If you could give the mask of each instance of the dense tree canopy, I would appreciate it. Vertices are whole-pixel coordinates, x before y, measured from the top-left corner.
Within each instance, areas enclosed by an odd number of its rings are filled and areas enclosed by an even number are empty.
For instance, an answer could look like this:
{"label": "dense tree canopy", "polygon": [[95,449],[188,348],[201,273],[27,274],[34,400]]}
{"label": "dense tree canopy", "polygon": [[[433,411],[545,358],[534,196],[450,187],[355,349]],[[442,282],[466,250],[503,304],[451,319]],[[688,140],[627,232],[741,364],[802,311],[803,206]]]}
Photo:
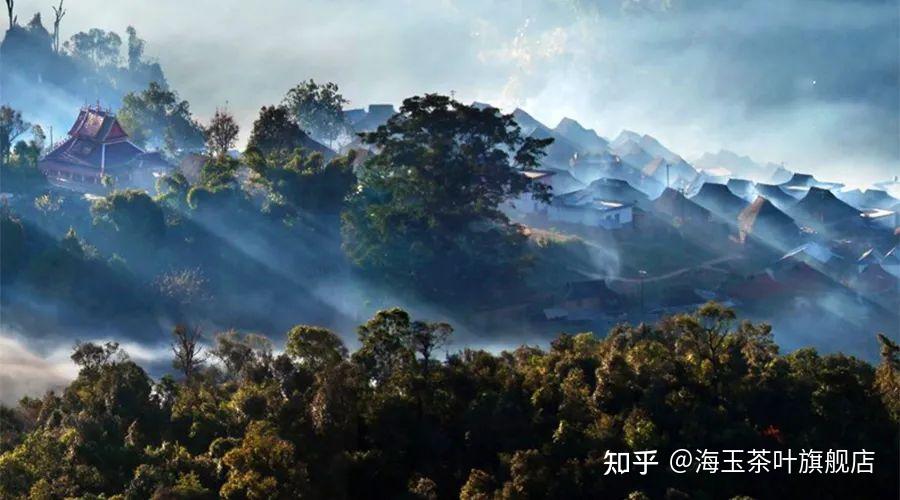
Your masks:
{"label": "dense tree canopy", "polygon": [[303,147],[305,134],[291,117],[288,110],[283,106],[265,106],[261,108],[259,116],[254,123],[248,143],[248,148],[255,148],[266,154],[292,151],[296,148]]}
{"label": "dense tree canopy", "polygon": [[326,161],[323,155],[300,149],[296,149],[289,152],[284,150],[268,154],[256,149],[248,149],[244,156],[244,160],[255,175],[254,179],[255,183],[265,188],[268,194],[265,209],[289,217],[295,217],[299,212],[338,213],[343,206],[344,200],[357,181],[352,168],[356,153]]}
{"label": "dense tree canopy", "polygon": [[330,82],[321,85],[311,79],[301,83],[289,90],[284,100],[284,106],[291,112],[296,123],[306,132],[316,139],[332,146],[341,135],[347,133],[347,126],[343,112],[343,105],[349,102],[340,94],[337,84]]}
{"label": "dense tree canopy", "polygon": [[117,33],[110,31],[108,32],[97,28],[93,28],[86,32],[80,32],[73,35],[70,40],[65,44],[67,49],[76,57],[86,59],[90,61],[97,66],[113,66],[119,64],[120,54],[120,50],[122,42],[121,38]]}
{"label": "dense tree canopy", "polygon": [[224,109],[217,109],[207,126],[203,129],[206,142],[206,148],[209,154],[220,160],[226,157],[229,151],[235,144],[237,140],[239,132],[239,127],[233,115]]}
{"label": "dense tree canopy", "polygon": [[29,125],[22,117],[21,112],[3,104],[0,108],[0,160],[4,166],[9,162],[11,149],[16,139],[28,129]]}
{"label": "dense tree canopy", "polygon": [[[498,355],[469,349],[436,357],[450,325],[416,321],[401,309],[381,311],[359,329],[360,348],[351,357],[336,333],[301,324],[289,331],[286,352],[278,356],[265,338],[233,332],[219,334],[211,349],[217,363],[196,366],[191,378],[178,381],[168,376],[154,382],[114,344],[78,344],[72,357],[80,368],[79,376],[61,393],[23,399],[17,408],[2,408],[3,431],[0,446],[0,496],[7,498],[95,497],[142,498],[454,498],[473,499],[576,498],[895,498],[898,432],[896,398],[898,355],[896,344],[882,335],[883,359],[878,368],[844,355],[821,356],[809,348],[781,356],[766,325],[738,321],[731,310],[711,302],[694,313],[667,318],[657,325],[617,326],[602,340],[590,334],[560,335],[547,350],[524,346]],[[760,450],[867,450],[875,453],[873,474],[757,474],[668,473],[665,457],[676,448]],[[608,474],[605,453],[657,450],[660,465],[642,473]]]}
{"label": "dense tree canopy", "polygon": [[512,224],[501,210],[501,204],[527,192],[544,201],[549,199],[548,188],[529,179],[521,170],[535,168],[550,140],[523,138],[511,115],[501,115],[498,110],[464,105],[445,96],[428,95],[406,99],[399,112],[375,132],[363,134],[363,140],[378,151],[359,168],[359,189],[352,196],[343,217],[344,245],[349,256],[361,266],[395,282],[414,287],[427,296],[435,297],[445,294],[458,298],[480,299],[477,291],[511,286],[527,264],[523,236],[519,227]]}
{"label": "dense tree canopy", "polygon": [[117,114],[117,118],[135,143],[147,147],[163,148],[167,154],[174,157],[186,152],[202,150],[204,142],[202,128],[192,117],[188,102],[180,99],[176,93],[157,82],[153,82],[142,92],[133,92],[126,95]]}

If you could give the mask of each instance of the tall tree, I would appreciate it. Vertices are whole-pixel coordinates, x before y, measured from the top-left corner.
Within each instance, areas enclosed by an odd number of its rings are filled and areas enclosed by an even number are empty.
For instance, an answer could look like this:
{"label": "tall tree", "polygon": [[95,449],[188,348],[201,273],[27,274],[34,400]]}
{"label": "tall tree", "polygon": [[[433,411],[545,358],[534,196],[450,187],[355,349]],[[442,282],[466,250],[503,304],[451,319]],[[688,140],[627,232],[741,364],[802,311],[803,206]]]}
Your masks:
{"label": "tall tree", "polygon": [[239,132],[239,127],[235,119],[227,110],[221,109],[216,109],[215,113],[210,122],[204,129],[207,149],[209,153],[217,158],[222,159],[226,157],[230,149],[236,143]]}
{"label": "tall tree", "polygon": [[13,16],[14,6],[14,0],[6,0],[6,4],[8,13],[9,25],[10,28],[15,25],[16,20]]}
{"label": "tall tree", "polygon": [[128,37],[128,66],[133,72],[140,64],[144,51],[145,41],[137,36],[136,29],[132,26],[128,26],[126,30]]}
{"label": "tall tree", "polygon": [[108,32],[97,28],[93,28],[86,32],[81,32],[77,33],[71,37],[69,47],[74,55],[90,61],[97,66],[114,66],[119,63],[120,55],[120,50],[122,42],[121,38],[117,33],[110,31]]}
{"label": "tall tree", "polygon": [[177,370],[181,371],[185,378],[186,382],[190,383],[196,370],[203,364],[204,360],[203,349],[200,344],[203,338],[201,330],[197,327],[190,327],[184,324],[180,324],[175,326],[172,333],[173,337],[172,348],[174,356],[173,363],[173,367]]}
{"label": "tall tree", "polygon": [[405,100],[399,112],[375,132],[363,134],[363,140],[378,152],[360,167],[358,189],[351,196],[343,217],[344,246],[347,253],[358,265],[395,283],[411,287],[431,297],[454,296],[460,300],[479,300],[472,290],[486,290],[518,280],[526,261],[525,238],[520,227],[512,224],[500,209],[502,203],[526,193],[545,201],[549,199],[549,188],[531,180],[522,170],[536,167],[545,147],[552,141],[522,137],[518,126],[510,115],[502,115],[494,108],[480,109],[462,104],[448,97],[432,94]]}
{"label": "tall tree", "polygon": [[0,159],[2,159],[2,164],[5,165],[9,162],[11,148],[15,140],[29,128],[29,123],[24,121],[20,112],[8,106],[4,105],[0,107]]}
{"label": "tall tree", "polygon": [[334,147],[336,141],[347,129],[346,122],[343,112],[343,105],[349,102],[340,94],[338,86],[334,83],[319,84],[311,79],[289,90],[284,100],[284,104],[291,112],[298,125],[315,139]]}
{"label": "tall tree", "polygon": [[61,22],[67,11],[63,7],[63,0],[60,1],[58,6],[52,6],[54,14],[54,30],[52,36],[53,44],[53,48],[55,52],[59,52],[60,26]]}

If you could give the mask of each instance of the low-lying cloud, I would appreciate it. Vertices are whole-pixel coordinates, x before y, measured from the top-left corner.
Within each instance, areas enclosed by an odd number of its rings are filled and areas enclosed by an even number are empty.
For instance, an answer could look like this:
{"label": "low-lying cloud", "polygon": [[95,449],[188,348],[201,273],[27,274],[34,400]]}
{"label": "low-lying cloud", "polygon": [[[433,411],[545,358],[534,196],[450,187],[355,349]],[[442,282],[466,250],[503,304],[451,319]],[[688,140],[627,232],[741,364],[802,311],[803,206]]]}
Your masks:
{"label": "low-lying cloud", "polygon": [[[130,23],[148,40],[147,54],[160,60],[171,82],[204,118],[226,102],[240,120],[245,138],[260,106],[278,102],[289,87],[306,78],[337,81],[354,105],[400,101],[406,96],[428,92],[454,92],[459,99],[489,101],[506,107],[521,106],[551,125],[568,115],[609,136],[626,127],[653,135],[690,160],[708,150],[729,148],[763,161],[786,162],[788,167],[847,182],[872,181],[896,172],[900,157],[900,123],[897,87],[900,73],[900,9],[890,0],[740,0],[719,3],[708,0],[528,0],[521,2],[466,0],[417,1],[407,0],[332,0],[245,2],[160,0],[156,2],[85,0],[72,4],[63,23],[63,36],[95,26],[120,32]],[[17,1],[20,21],[41,9],[48,18],[50,6],[41,0]]]}

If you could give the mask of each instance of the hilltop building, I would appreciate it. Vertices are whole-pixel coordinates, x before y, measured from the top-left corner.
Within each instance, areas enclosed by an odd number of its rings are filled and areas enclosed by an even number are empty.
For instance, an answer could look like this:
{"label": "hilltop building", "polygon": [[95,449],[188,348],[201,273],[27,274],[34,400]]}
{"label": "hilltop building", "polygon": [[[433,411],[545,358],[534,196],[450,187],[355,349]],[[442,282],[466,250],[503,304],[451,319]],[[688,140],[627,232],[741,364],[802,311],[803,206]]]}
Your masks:
{"label": "hilltop building", "polygon": [[68,189],[85,192],[102,191],[101,180],[104,176],[109,176],[117,186],[126,186],[150,189],[155,185],[155,178],[171,171],[172,167],[157,152],[146,152],[130,141],[127,133],[112,113],[97,106],[82,108],[66,139],[56,145],[39,162],[38,167],[52,184]]}

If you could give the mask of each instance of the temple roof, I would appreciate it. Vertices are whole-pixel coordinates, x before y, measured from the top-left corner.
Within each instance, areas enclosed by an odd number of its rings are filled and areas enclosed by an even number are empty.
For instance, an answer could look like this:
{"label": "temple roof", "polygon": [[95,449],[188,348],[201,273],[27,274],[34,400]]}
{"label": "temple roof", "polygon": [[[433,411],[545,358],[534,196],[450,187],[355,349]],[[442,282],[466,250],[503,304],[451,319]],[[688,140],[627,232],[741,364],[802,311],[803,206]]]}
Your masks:
{"label": "temple roof", "polygon": [[109,143],[105,144],[105,157],[103,152],[104,144],[73,136],[68,138],[48,153],[42,161],[46,162],[51,161],[66,163],[87,167],[100,168],[101,163],[105,163],[105,167],[109,168],[124,165],[143,153],[141,149],[127,141]]}
{"label": "temple roof", "polygon": [[128,135],[120,125],[114,114],[100,108],[87,107],[81,110],[75,122],[69,131],[68,136],[99,142],[115,142],[128,139]]}
{"label": "temple roof", "polygon": [[113,168],[127,164],[145,152],[130,142],[127,134],[119,123],[114,114],[99,108],[88,107],[81,110],[69,132],[69,136],[50,151],[41,161],[46,165],[53,163],[92,168]]}

